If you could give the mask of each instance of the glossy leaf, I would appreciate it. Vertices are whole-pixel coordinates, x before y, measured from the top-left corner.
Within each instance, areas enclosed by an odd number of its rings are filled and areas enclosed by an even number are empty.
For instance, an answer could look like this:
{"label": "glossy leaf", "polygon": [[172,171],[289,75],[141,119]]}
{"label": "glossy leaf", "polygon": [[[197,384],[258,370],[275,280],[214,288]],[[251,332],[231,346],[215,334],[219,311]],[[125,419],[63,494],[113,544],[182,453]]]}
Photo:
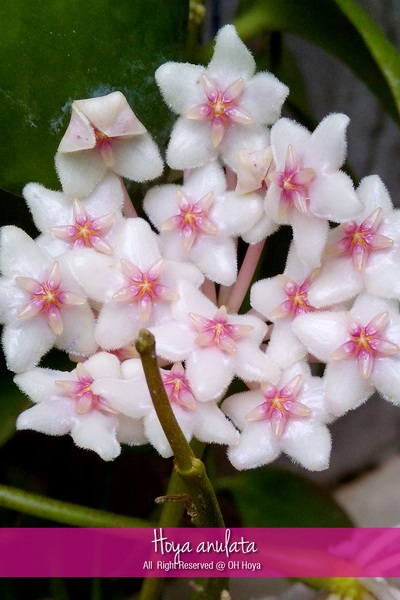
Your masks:
{"label": "glossy leaf", "polygon": [[260,469],[238,473],[231,477],[225,477],[218,483],[218,489],[226,491],[230,494],[239,513],[244,527],[347,527],[352,526],[350,519],[325,491],[301,476],[291,472],[269,467],[264,469]]}
{"label": "glossy leaf", "polygon": [[358,31],[365,42],[387,82],[391,90],[399,113],[400,113],[400,54],[377,25],[354,0],[335,0],[336,3]]}
{"label": "glossy leaf", "polygon": [[0,114],[1,132],[0,155],[0,187],[18,194],[26,182],[35,181],[47,186],[60,189],[54,169],[54,155],[69,119],[72,100],[102,95],[118,89],[124,93],[137,116],[160,144],[166,143],[173,117],[161,98],[154,80],[154,72],[159,65],[168,60],[181,60],[184,45],[189,1],[164,0],[161,7],[159,0],[69,0],[43,0],[29,4],[24,0],[2,0],[0,7]]}
{"label": "glossy leaf", "polygon": [[0,432],[0,446],[2,446],[15,434],[16,430],[15,426],[17,418],[22,411],[28,408],[31,404],[27,397],[20,392],[13,382],[12,375],[9,373],[2,376],[1,380],[0,403],[0,421],[1,425]]}
{"label": "glossy leaf", "polygon": [[239,34],[245,42],[266,31],[283,31],[302,37],[314,43],[330,53],[340,60],[358,76],[378,99],[391,116],[400,124],[400,117],[387,77],[383,75],[376,50],[371,51],[371,46],[366,45],[364,37],[356,27],[333,0],[326,0],[317,3],[313,0],[260,0],[239,16],[235,22]]}

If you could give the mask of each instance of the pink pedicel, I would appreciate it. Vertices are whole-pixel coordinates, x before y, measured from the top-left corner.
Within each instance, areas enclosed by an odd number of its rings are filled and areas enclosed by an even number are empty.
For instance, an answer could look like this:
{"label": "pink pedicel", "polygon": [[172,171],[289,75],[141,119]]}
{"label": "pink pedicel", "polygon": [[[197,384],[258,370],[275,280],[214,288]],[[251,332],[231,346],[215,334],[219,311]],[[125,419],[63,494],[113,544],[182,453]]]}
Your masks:
{"label": "pink pedicel", "polygon": [[249,421],[256,421],[266,419],[270,421],[272,431],[277,438],[281,436],[289,419],[305,417],[311,415],[311,410],[306,406],[296,400],[298,394],[302,385],[302,376],[298,375],[283,387],[280,389],[269,383],[262,383],[260,387],[265,399],[265,401],[250,412],[245,418]]}
{"label": "pink pedicel", "polygon": [[317,310],[309,303],[308,296],[308,292],[312,283],[313,283],[320,273],[320,269],[316,267],[304,281],[302,284],[298,284],[293,280],[283,274],[278,276],[283,285],[283,289],[287,297],[285,301],[268,313],[272,319],[280,318],[289,316],[294,317],[298,315],[307,313]]}
{"label": "pink pedicel", "polygon": [[203,89],[208,101],[198,105],[191,109],[185,116],[190,119],[211,122],[211,135],[213,147],[217,147],[222,142],[228,126],[233,123],[237,124],[246,125],[253,122],[252,117],[244,110],[237,105],[239,99],[243,91],[245,83],[243,79],[239,79],[234,82],[225,90],[221,90],[213,79],[203,73],[202,78]]}
{"label": "pink pedicel", "polygon": [[272,171],[268,173],[268,178],[282,189],[279,202],[278,214],[279,218],[285,217],[291,207],[296,208],[300,213],[305,214],[308,212],[309,198],[309,185],[314,177],[314,170],[311,168],[304,168],[297,156],[293,146],[289,145],[287,150],[284,171]]}
{"label": "pink pedicel", "polygon": [[40,316],[44,316],[48,324],[56,335],[61,335],[63,331],[62,312],[63,306],[75,306],[84,304],[87,301],[82,297],[62,289],[61,284],[60,272],[58,262],[54,262],[51,267],[47,276],[43,282],[27,277],[15,277],[16,285],[30,294],[30,300],[18,314],[18,318],[23,319],[28,319]]}
{"label": "pink pedicel", "polygon": [[94,218],[87,212],[82,204],[78,200],[74,200],[73,213],[74,223],[70,225],[51,227],[50,230],[55,236],[69,242],[73,248],[92,248],[101,253],[109,254],[113,251],[109,244],[104,241],[103,237],[107,234],[115,219],[115,215],[112,213],[98,218]]}
{"label": "pink pedicel", "polygon": [[160,227],[161,230],[180,230],[185,251],[190,250],[197,236],[202,235],[214,235],[218,232],[218,228],[214,224],[209,218],[209,210],[214,200],[214,196],[213,192],[208,193],[195,203],[180,190],[177,191],[177,203],[180,211],[179,214],[172,217],[163,222]]}
{"label": "pink pedicel", "polygon": [[76,412],[81,415],[89,412],[94,409],[110,413],[117,414],[117,412],[109,406],[106,401],[102,396],[94,394],[91,389],[94,379],[82,363],[78,363],[76,370],[77,380],[64,380],[56,381],[55,385],[61,389],[71,398],[76,402]]}
{"label": "pink pedicel", "polygon": [[159,279],[163,269],[164,263],[164,259],[160,259],[147,271],[143,272],[134,264],[126,260],[121,260],[122,271],[129,282],[128,286],[123,287],[113,295],[113,299],[118,302],[137,303],[139,314],[141,319],[144,323],[148,321],[152,313],[154,302],[158,300],[167,301],[172,301],[178,299],[178,294],[168,287],[159,283]]}
{"label": "pink pedicel", "polygon": [[215,314],[213,319],[209,319],[193,313],[189,313],[189,317],[199,333],[194,342],[201,347],[215,347],[227,353],[232,354],[236,352],[236,340],[246,336],[249,332],[253,330],[253,326],[240,324],[229,324],[227,311],[225,306],[221,306]]}
{"label": "pink pedicel", "polygon": [[353,358],[357,360],[359,370],[363,378],[366,379],[370,377],[373,367],[375,359],[381,356],[387,356],[396,354],[400,352],[400,346],[386,339],[381,335],[389,322],[389,312],[384,312],[374,317],[365,327],[359,324],[350,314],[348,318],[348,332],[351,338],[335,350],[331,356],[332,360],[339,360]]}
{"label": "pink pedicel", "polygon": [[181,363],[175,363],[170,371],[162,371],[161,374],[163,383],[168,397],[171,403],[174,403],[184,408],[191,410],[196,409],[196,402],[191,390],[190,385],[185,376],[185,371]]}
{"label": "pink pedicel", "polygon": [[360,272],[364,271],[370,254],[375,251],[390,248],[393,244],[393,240],[386,236],[377,233],[382,217],[382,208],[377,208],[359,225],[354,221],[341,225],[345,236],[327,249],[327,256],[345,256],[346,254],[351,256],[355,267]]}

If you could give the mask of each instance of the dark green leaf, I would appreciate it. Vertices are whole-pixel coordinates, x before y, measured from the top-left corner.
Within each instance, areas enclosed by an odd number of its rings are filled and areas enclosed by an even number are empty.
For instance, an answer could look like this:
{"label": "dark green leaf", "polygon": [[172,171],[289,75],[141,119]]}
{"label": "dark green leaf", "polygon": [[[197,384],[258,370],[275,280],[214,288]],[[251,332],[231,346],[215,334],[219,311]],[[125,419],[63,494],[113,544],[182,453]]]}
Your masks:
{"label": "dark green leaf", "polygon": [[24,0],[3,0],[0,5],[0,117],[2,137],[0,147],[0,187],[18,194],[26,182],[35,181],[47,186],[59,188],[53,164],[54,155],[69,120],[70,106],[74,99],[103,95],[117,89],[124,93],[136,114],[159,143],[165,143],[173,117],[162,100],[154,80],[154,72],[159,65],[168,60],[180,60],[184,46],[188,7],[188,0],[105,0],[44,0],[28,3]]}
{"label": "dark green leaf", "polygon": [[20,413],[31,405],[31,404],[27,397],[21,393],[13,382],[11,373],[2,376],[0,392],[0,421],[1,425],[0,432],[0,446],[4,445],[14,434],[16,430],[15,427],[16,419]]}
{"label": "dark green leaf", "polygon": [[[330,53],[340,60],[360,78],[374,94],[393,118],[400,124],[400,118],[387,77],[383,75],[380,64],[377,64],[377,52],[366,45],[365,40],[356,27],[346,16],[333,0],[316,1],[312,0],[259,0],[249,10],[238,17],[235,24],[242,39],[246,41],[266,31],[282,31],[303,37],[314,43]],[[393,65],[393,74],[396,66]]]}
{"label": "dark green leaf", "polygon": [[230,493],[239,512],[244,527],[347,527],[352,526],[350,519],[326,492],[306,479],[294,473],[269,467],[240,473],[231,477],[225,477],[218,484],[218,490],[224,490]]}
{"label": "dark green leaf", "polygon": [[400,113],[400,55],[396,49],[377,25],[354,0],[336,0],[336,3],[358,31],[370,51],[388,84],[391,90],[396,103],[398,112]]}

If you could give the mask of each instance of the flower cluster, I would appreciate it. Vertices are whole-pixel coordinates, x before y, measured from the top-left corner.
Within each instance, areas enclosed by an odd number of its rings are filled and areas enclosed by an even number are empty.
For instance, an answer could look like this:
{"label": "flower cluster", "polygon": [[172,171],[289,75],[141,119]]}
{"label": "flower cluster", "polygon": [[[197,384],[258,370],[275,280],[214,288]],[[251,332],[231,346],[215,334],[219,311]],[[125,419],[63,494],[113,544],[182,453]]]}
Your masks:
{"label": "flower cluster", "polygon": [[[121,443],[136,445],[150,442],[164,458],[173,453],[153,408],[142,366],[133,344],[142,326],[154,333],[164,387],[184,437],[228,445],[228,457],[237,469],[253,468],[273,461],[282,451],[309,470],[328,468],[331,445],[327,424],[367,399],[376,388],[389,401],[400,404],[400,272],[400,218],[378,176],[365,177],[356,191],[350,178],[341,169],[345,159],[347,116],[338,113],[327,116],[312,133],[288,118],[278,118],[288,89],[270,73],[255,73],[255,61],[230,24],[220,30],[209,66],[174,63],[163,64],[155,74],[163,98],[178,116],[165,157],[170,168],[183,170],[182,182],[152,187],[144,197],[143,208],[150,222],[137,216],[121,178],[143,181],[159,177],[164,167],[157,147],[120,92],[73,102],[71,121],[58,149],[55,162],[63,191],[53,192],[33,182],[24,187],[24,196],[40,234],[35,241],[15,226],[2,229],[0,259],[0,320],[4,323],[3,346],[9,369],[17,373],[15,382],[36,404],[18,417],[17,427],[55,435],[70,434],[78,446],[96,451],[106,461],[119,456]],[[250,289],[251,312],[240,313],[267,238],[283,224],[293,227],[293,239],[283,274],[255,282]],[[37,366],[52,346],[67,352],[77,364],[69,373]],[[314,376],[307,358],[327,364],[323,376]],[[228,387],[239,378],[249,391],[229,394]],[[238,269],[238,238],[249,245]]]}

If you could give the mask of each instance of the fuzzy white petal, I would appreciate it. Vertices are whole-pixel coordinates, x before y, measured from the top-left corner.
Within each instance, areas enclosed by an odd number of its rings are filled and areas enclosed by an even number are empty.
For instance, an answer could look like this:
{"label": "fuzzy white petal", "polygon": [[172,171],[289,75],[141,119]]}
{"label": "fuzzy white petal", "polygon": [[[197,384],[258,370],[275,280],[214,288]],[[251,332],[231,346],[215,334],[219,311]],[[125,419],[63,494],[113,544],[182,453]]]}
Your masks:
{"label": "fuzzy white petal", "polygon": [[292,319],[281,319],[274,324],[270,340],[268,346],[267,353],[271,360],[281,368],[286,368],[296,362],[306,357],[307,353],[307,348],[298,338],[292,330]]}
{"label": "fuzzy white petal", "polygon": [[324,362],[328,362],[332,354],[337,348],[348,340],[346,313],[342,311],[340,312],[329,312],[321,311],[297,316],[292,323],[292,328],[295,334],[307,348],[309,352]]}
{"label": "fuzzy white petal", "polygon": [[112,170],[120,175],[129,179],[139,182],[155,179],[160,176],[163,170],[163,163],[157,146],[148,133],[126,139],[113,140],[112,149],[115,162]]}
{"label": "fuzzy white petal", "polygon": [[234,467],[239,470],[255,468],[268,464],[275,460],[281,452],[279,444],[270,427],[269,423],[265,421],[251,423],[241,434],[239,443],[235,446],[228,449],[228,457]]}
{"label": "fuzzy white petal", "polygon": [[340,172],[319,174],[311,181],[309,194],[310,196],[310,210],[314,215],[337,222],[343,222],[353,218],[360,214],[363,207],[354,190],[352,181],[348,175],[340,171]]}
{"label": "fuzzy white petal", "polygon": [[93,410],[88,413],[79,416],[74,422],[71,431],[71,435],[75,443],[78,447],[95,451],[103,460],[108,461],[115,459],[120,454],[121,450],[120,446],[116,438],[117,418],[113,415],[105,415],[97,411]]}
{"label": "fuzzy white petal", "polygon": [[243,78],[246,82],[254,73],[256,66],[254,59],[246,46],[240,39],[233,25],[227,25],[220,29],[216,38],[214,53],[212,58],[207,68],[207,72],[222,87],[226,87],[238,79]]}
{"label": "fuzzy white petal", "polygon": [[204,67],[187,63],[183,63],[167,62],[159,67],[155,74],[155,78],[165,101],[171,110],[177,114],[184,114],[197,105],[204,101],[205,97],[201,82],[201,75],[205,71]]}
{"label": "fuzzy white petal", "polygon": [[209,122],[197,121],[190,120],[183,117],[177,120],[172,130],[169,145],[167,151],[167,162],[170,167],[174,169],[190,169],[204,165],[217,157],[217,150],[212,146],[211,135],[211,126]]}
{"label": "fuzzy white petal", "polygon": [[42,356],[50,350],[54,343],[56,336],[46,322],[44,318],[39,316],[33,319],[8,324],[4,328],[2,341],[8,369],[17,373],[26,371],[36,366]]}
{"label": "fuzzy white petal", "polygon": [[47,399],[23,412],[18,418],[16,426],[18,430],[34,430],[46,434],[59,436],[67,434],[70,430],[75,413],[75,409],[74,402],[70,399],[54,396],[53,398]]}
{"label": "fuzzy white petal", "polygon": [[[240,99],[240,106],[248,112],[255,122],[266,125],[270,125],[276,121],[280,115],[282,105],[290,90],[273,75],[269,73],[257,73],[246,85]],[[259,101],[262,97],[262,102]]]}
{"label": "fuzzy white petal", "polygon": [[343,165],[346,154],[346,130],[349,123],[349,119],[347,115],[338,113],[326,116],[319,124],[313,133],[310,139],[304,148],[304,163],[307,167],[311,167],[326,172],[331,172],[337,170]]}
{"label": "fuzzy white petal", "polygon": [[333,415],[340,416],[358,406],[368,399],[372,395],[374,387],[371,381],[363,379],[361,375],[356,361],[351,359],[346,360],[333,361],[328,364],[325,371],[324,377],[326,392],[326,401],[328,409]]}
{"label": "fuzzy white petal", "polygon": [[234,373],[233,371],[232,358],[216,348],[204,348],[197,350],[193,350],[187,360],[186,367],[186,371],[187,377],[194,395],[200,401],[204,401],[215,400],[221,397],[231,381]]}
{"label": "fuzzy white petal", "polygon": [[214,402],[206,402],[204,403],[199,403],[196,409],[197,413],[194,428],[194,436],[201,441],[209,443],[215,443],[231,445],[235,445],[239,440],[239,433],[228,420]]}
{"label": "fuzzy white petal", "polygon": [[14,381],[22,392],[24,392],[33,402],[38,403],[50,400],[52,396],[60,394],[60,390],[55,385],[55,381],[60,380],[65,380],[74,379],[74,374],[69,372],[40,368],[35,368],[33,369],[15,376]]}
{"label": "fuzzy white petal", "polygon": [[292,209],[292,216],[293,236],[299,257],[303,261],[311,268],[318,267],[321,263],[321,257],[327,237],[329,228],[328,221],[309,215],[302,215],[296,209]]}
{"label": "fuzzy white petal", "polygon": [[136,307],[130,304],[115,302],[111,301],[103,307],[99,316],[95,333],[95,338],[98,344],[105,350],[112,350],[120,348],[134,341],[142,324],[138,317]]}
{"label": "fuzzy white petal", "polygon": [[98,182],[102,179],[106,172],[106,167],[100,155],[92,150],[83,150],[78,152],[68,153],[57,153],[55,159],[56,170],[65,194],[73,198],[82,198],[89,195],[94,189]]}
{"label": "fuzzy white petal", "polygon": [[328,468],[331,446],[331,438],[327,427],[319,423],[304,419],[299,419],[298,421],[292,420],[288,425],[281,439],[282,449],[288,455],[307,469],[314,471],[320,471]]}

